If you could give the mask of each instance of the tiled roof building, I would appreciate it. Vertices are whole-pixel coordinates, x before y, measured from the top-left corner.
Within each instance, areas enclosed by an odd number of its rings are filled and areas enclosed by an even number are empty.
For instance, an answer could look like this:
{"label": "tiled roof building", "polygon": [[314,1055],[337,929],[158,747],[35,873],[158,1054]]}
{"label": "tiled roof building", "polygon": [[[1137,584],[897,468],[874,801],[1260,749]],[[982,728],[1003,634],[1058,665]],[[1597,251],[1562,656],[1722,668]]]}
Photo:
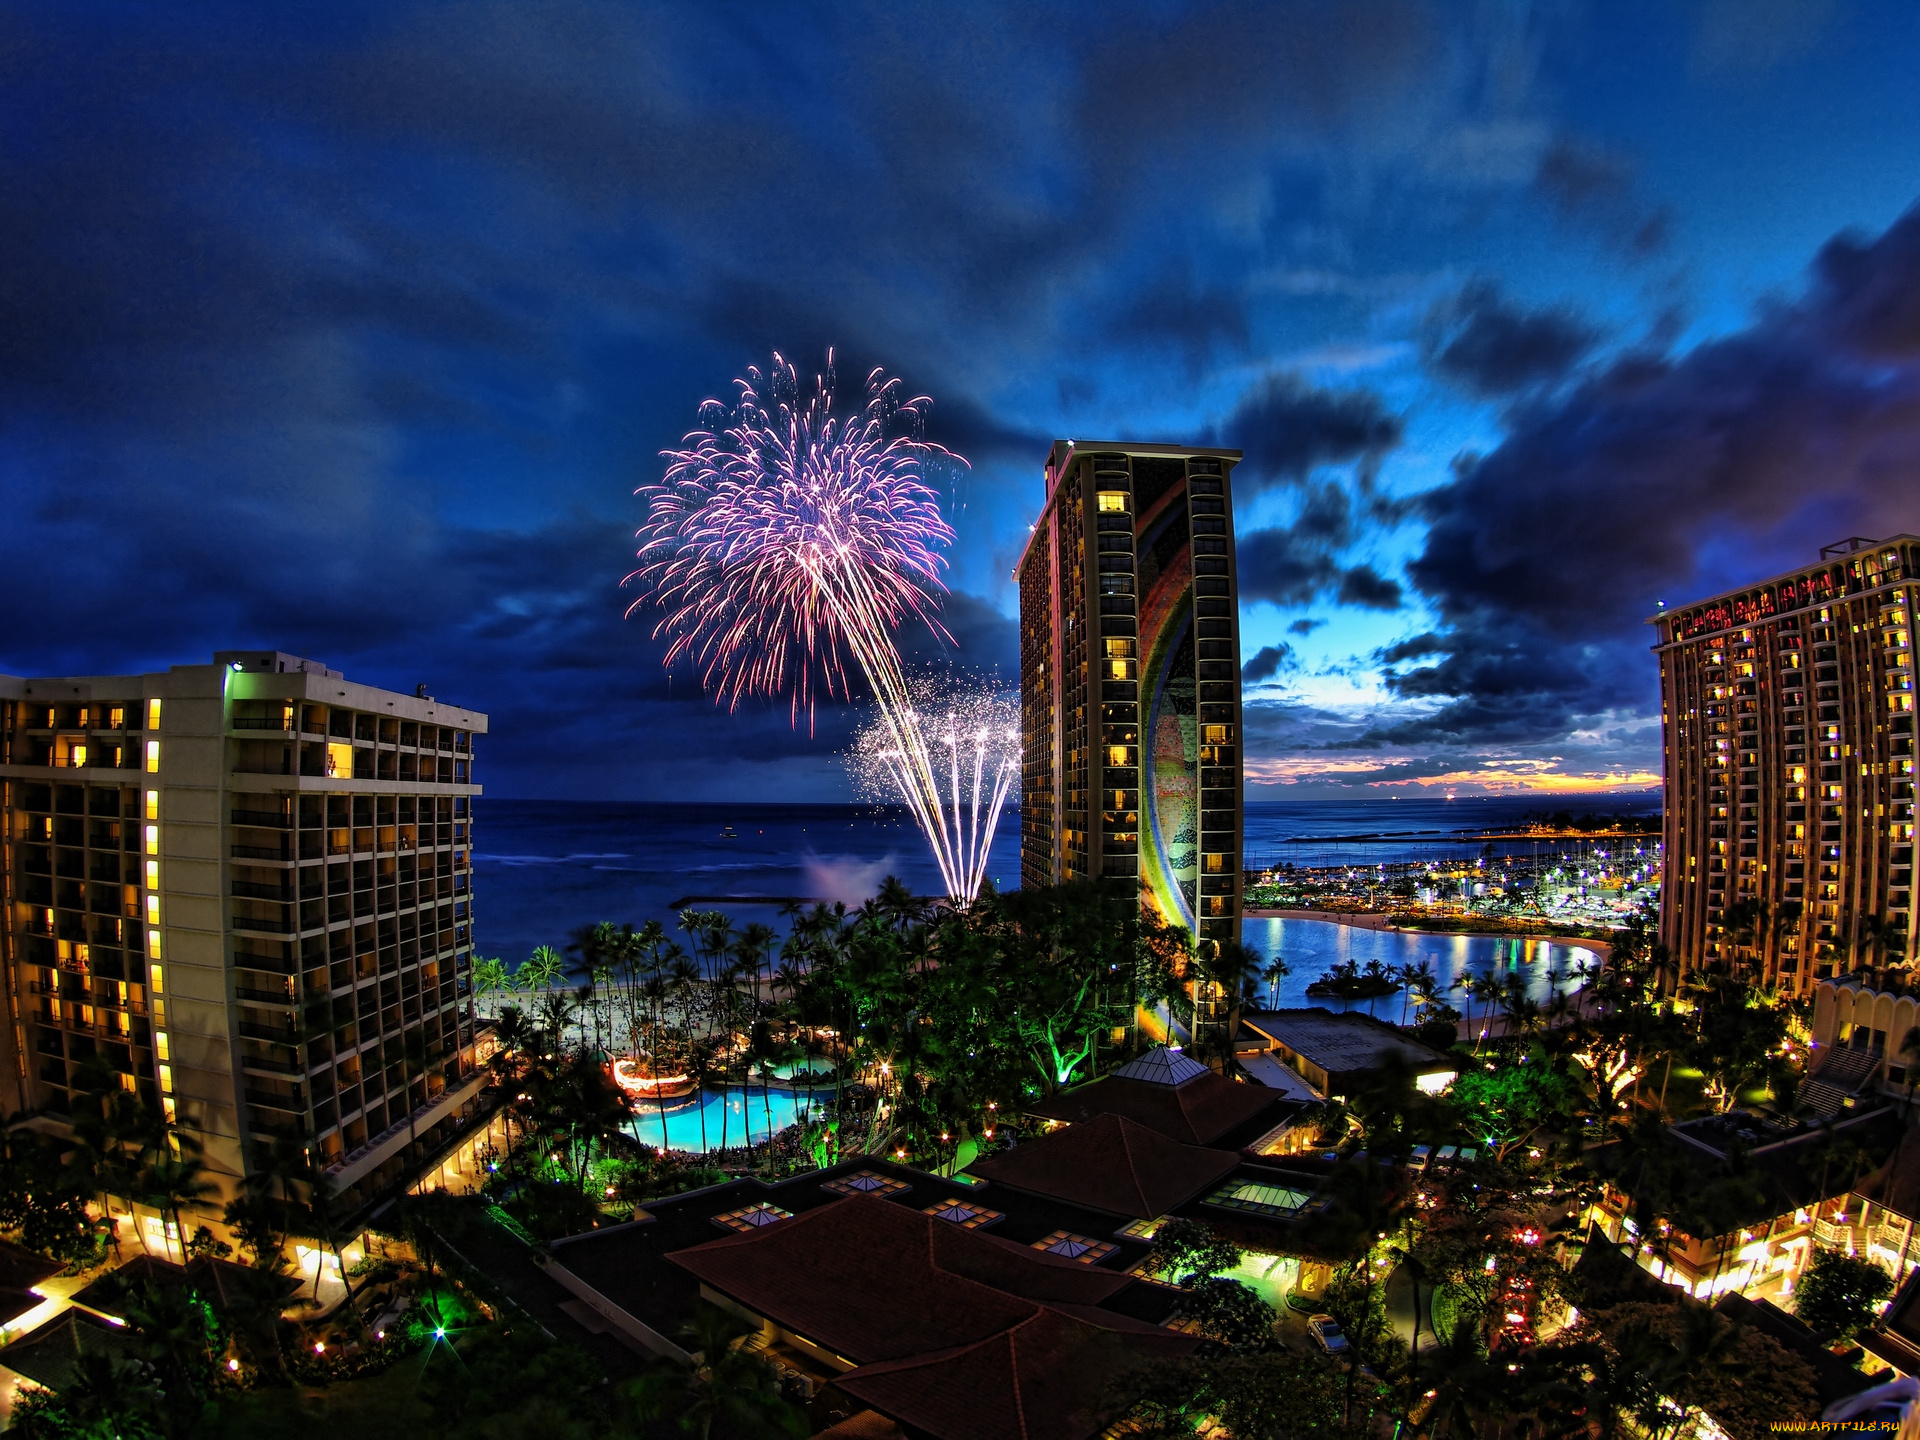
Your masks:
{"label": "tiled roof building", "polygon": [[1204,1146],[1223,1141],[1234,1146],[1267,1131],[1281,1119],[1290,1103],[1284,1095],[1267,1087],[1231,1081],[1175,1050],[1162,1046],[1152,1050],[1105,1077],[1059,1093],[1031,1106],[1028,1112],[1042,1118],[1076,1124],[1104,1115],[1119,1116],[1183,1144]]}

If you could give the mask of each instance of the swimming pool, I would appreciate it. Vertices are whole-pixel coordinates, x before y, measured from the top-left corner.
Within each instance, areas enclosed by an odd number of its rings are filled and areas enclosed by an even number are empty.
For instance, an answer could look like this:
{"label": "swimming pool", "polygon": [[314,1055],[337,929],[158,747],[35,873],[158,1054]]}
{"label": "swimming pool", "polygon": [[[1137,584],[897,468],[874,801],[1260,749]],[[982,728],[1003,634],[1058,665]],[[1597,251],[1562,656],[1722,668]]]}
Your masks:
{"label": "swimming pool", "polygon": [[[783,1090],[777,1086],[764,1093],[760,1087],[711,1087],[694,1096],[666,1101],[664,1132],[659,1104],[642,1101],[629,1124],[630,1131],[645,1145],[696,1153],[722,1149],[723,1136],[726,1149],[760,1142],[804,1117],[810,1100],[806,1092]],[[823,1089],[812,1096],[812,1114],[820,1115],[831,1100],[831,1091]]]}

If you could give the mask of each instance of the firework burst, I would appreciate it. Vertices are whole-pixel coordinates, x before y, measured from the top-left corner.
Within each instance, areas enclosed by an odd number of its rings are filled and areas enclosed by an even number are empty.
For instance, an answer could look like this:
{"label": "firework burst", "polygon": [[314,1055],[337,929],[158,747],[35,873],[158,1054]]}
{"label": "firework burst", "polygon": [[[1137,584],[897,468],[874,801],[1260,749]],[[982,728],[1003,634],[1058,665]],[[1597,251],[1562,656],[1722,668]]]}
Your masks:
{"label": "firework burst", "polygon": [[930,461],[965,462],[920,437],[925,397],[905,398],[899,382],[876,370],[867,377],[865,404],[854,414],[836,414],[831,364],[806,396],[793,366],[777,354],[767,372],[749,368],[732,410],[710,400],[701,409],[702,425],[669,451],[663,480],[639,488],[648,510],[638,534],[640,566],[628,579],[646,592],[630,611],[650,602],[663,613],[653,633],[669,641],[666,664],[691,661],[709,691],[733,708],[748,695],[789,696],[794,715],[813,707],[817,682],[829,696],[849,697],[847,659],[855,661],[882,704],[905,703],[905,683],[892,634],[905,619],[917,617],[935,627],[943,549],[953,538],[925,472]]}
{"label": "firework burst", "polygon": [[1019,715],[1016,700],[1004,695],[917,684],[908,727],[924,747],[918,756],[900,747],[896,729],[883,718],[861,728],[848,755],[848,764],[865,799],[905,803],[930,844],[952,899],[970,906],[984,881],[992,840],[1006,798],[1020,769]]}
{"label": "firework burst", "polygon": [[[836,414],[831,352],[827,371],[805,395],[794,367],[777,354],[766,373],[750,368],[732,408],[710,400],[701,410],[702,426],[669,451],[662,481],[639,487],[648,512],[638,532],[640,566],[627,579],[644,590],[629,612],[650,603],[662,613],[653,633],[668,640],[667,666],[686,660],[697,668],[705,688],[733,709],[748,695],[788,696],[796,724],[802,706],[812,715],[817,684],[831,697],[851,698],[849,659],[871,688],[878,711],[874,743],[929,841],[954,899],[963,903],[976,894],[993,826],[979,830],[980,779],[975,780],[972,810],[960,804],[960,731],[930,744],[905,676],[893,632],[916,617],[943,635],[936,613],[944,548],[953,538],[926,472],[931,464],[966,462],[922,437],[925,397],[906,398],[898,380],[872,371],[858,412]],[[995,819],[1007,784],[996,767],[986,793]],[[944,763],[952,780],[945,792],[935,770]]]}

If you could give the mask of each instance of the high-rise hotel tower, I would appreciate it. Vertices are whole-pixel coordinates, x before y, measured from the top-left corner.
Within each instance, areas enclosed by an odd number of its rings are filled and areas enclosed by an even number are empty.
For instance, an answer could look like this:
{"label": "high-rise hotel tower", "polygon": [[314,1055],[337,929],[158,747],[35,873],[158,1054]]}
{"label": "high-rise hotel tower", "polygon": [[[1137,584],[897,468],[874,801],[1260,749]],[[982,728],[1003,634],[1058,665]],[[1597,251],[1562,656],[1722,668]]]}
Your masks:
{"label": "high-rise hotel tower", "polygon": [[1242,844],[1239,655],[1231,486],[1240,451],[1068,440],[1054,443],[1046,465],[1046,501],[1015,573],[1021,603],[1022,883],[1036,886],[1096,875],[1137,878],[1144,904],[1203,939],[1237,939],[1242,899]]}
{"label": "high-rise hotel tower", "polygon": [[1657,615],[1665,753],[1665,844],[1661,936],[1686,970],[1717,960],[1736,964],[1794,994],[1807,992],[1814,980],[1913,956],[1914,643],[1920,537],[1903,534],[1878,542],[1856,538],[1823,549],[1818,565]]}
{"label": "high-rise hotel tower", "polygon": [[487,729],[486,716],[432,699],[352,683],[320,664],[277,652],[236,651],[153,675],[0,679],[0,777],[5,906],[0,938],[7,1012],[0,1042],[0,1107],[60,1118],[89,1061],[200,1139],[219,1208],[276,1142],[303,1150],[347,1199],[369,1198],[450,1131],[478,1093],[471,1006],[471,865],[474,737]]}

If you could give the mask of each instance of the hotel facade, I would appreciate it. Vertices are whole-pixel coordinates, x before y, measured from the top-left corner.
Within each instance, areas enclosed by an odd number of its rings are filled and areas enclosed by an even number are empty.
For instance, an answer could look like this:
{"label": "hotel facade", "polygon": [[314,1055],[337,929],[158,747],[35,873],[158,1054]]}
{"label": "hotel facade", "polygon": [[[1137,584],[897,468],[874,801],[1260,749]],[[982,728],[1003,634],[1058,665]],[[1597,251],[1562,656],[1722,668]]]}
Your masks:
{"label": "hotel facade", "polygon": [[1237,939],[1242,905],[1243,840],[1239,647],[1231,488],[1238,450],[1057,440],[1047,458],[1045,503],[1014,574],[1020,596],[1022,719],[1022,882],[1036,887],[1099,875],[1135,880],[1144,906],[1203,940]]}
{"label": "hotel facade", "polygon": [[301,1149],[351,1204],[393,1182],[472,1107],[481,1083],[473,1052],[471,863],[474,743],[488,719],[456,706],[351,682],[319,663],[276,652],[235,651],[152,675],[0,679],[0,786],[4,787],[5,920],[0,930],[8,1015],[0,1055],[0,1094],[7,1108],[58,1121],[70,1110],[80,1069],[93,1061],[201,1142],[217,1211],[276,1144]]}
{"label": "hotel facade", "polygon": [[1920,537],[1902,534],[1880,542],[1855,538],[1823,550],[1817,565],[1657,615],[1665,759],[1665,852],[1660,935],[1684,971],[1714,962],[1730,962],[1793,994],[1806,994],[1816,981],[1913,957],[1914,647]]}

